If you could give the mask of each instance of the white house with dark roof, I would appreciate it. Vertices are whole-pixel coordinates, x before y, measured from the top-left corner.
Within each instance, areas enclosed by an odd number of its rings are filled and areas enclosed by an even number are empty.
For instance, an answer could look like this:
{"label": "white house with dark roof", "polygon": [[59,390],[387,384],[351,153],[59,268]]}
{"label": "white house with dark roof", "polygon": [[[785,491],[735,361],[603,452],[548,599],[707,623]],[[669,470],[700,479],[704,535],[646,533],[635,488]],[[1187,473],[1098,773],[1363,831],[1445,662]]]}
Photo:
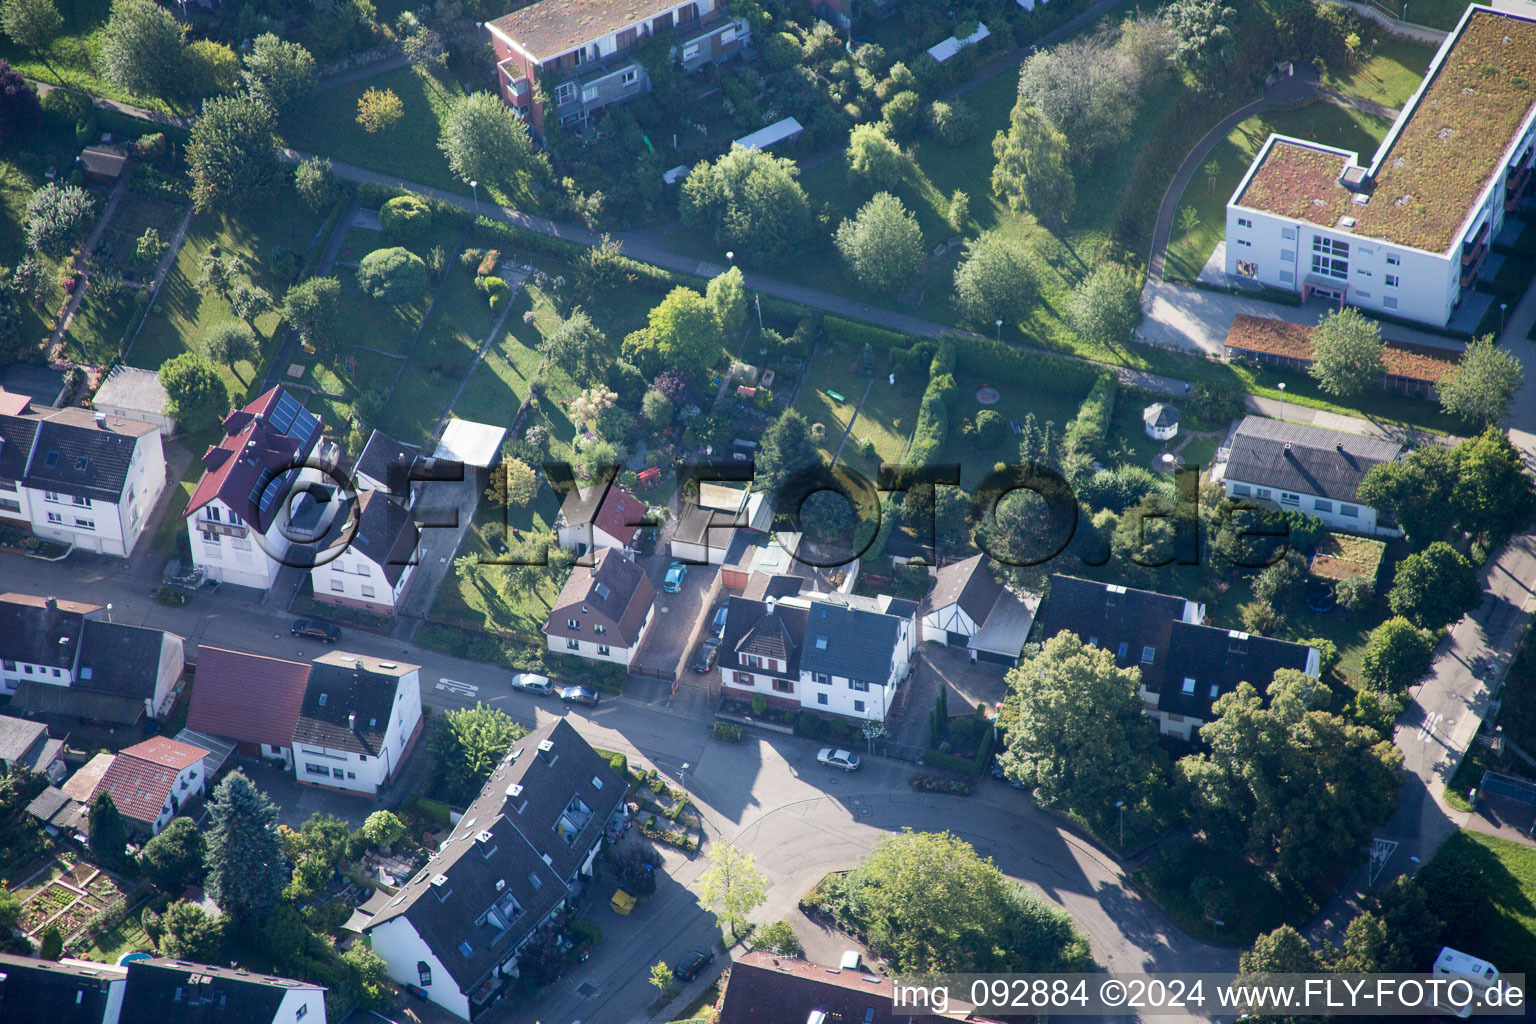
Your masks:
{"label": "white house with dark roof", "polygon": [[65,771],[61,756],[66,741],[51,738],[45,723],[0,714],[0,770],[8,773],[17,769],[44,774],[50,782],[57,783]]}
{"label": "white house with dark roof", "polygon": [[383,489],[362,489],[356,494],[356,528],[350,533],[340,531],[331,550],[326,551],[310,571],[314,597],[318,601],[390,615],[394,613],[416,566],[416,552],[419,534],[411,512]]}
{"label": "white house with dark roof", "polygon": [[333,650],[313,660],[293,732],[292,751],[295,776],[302,783],[333,788],[375,797],[394,777],[419,736],[422,725],[419,666]]}
{"label": "white house with dark roof", "polygon": [[422,987],[430,1000],[464,1020],[473,1019],[502,995],[515,976],[517,954],[538,930],[565,907],[575,882],[592,871],[592,864],[608,833],[624,815],[625,782],[563,718],[542,724],[515,743],[447,839],[418,874],[394,895],[380,893],[363,905],[347,926],[367,936],[395,981]]}
{"label": "white house with dark roof", "polygon": [[295,537],[289,521],[317,503],[307,496],[290,501],[295,485],[303,481],[325,482],[325,474],[302,466],[315,457],[321,438],[321,420],[280,387],[273,387],[246,406],[231,412],[224,421],[225,436],[202,455],[204,471],[182,515],[188,526],[193,564],[203,569],[208,579],[266,590],[274,583]]}
{"label": "white house with dark roof", "polygon": [[602,548],[596,552],[592,565],[574,567],[551,610],[544,627],[549,651],[629,666],[653,620],[654,589],[643,568],[626,559],[616,548]]}
{"label": "white house with dark roof", "polygon": [[166,472],[160,432],[154,424],[78,408],[34,409],[28,397],[0,391],[0,519],[27,526],[36,536],[95,553],[126,557],[133,551],[165,486]]}
{"label": "white house with dark roof", "polygon": [[604,548],[617,549],[627,557],[633,557],[633,541],[640,527],[647,519],[647,506],[615,483],[599,481],[587,487],[572,486],[565,497],[554,524],[559,545],[583,555]]}
{"label": "white house with dark roof", "polygon": [[177,427],[176,420],[167,413],[167,396],[157,371],[119,364],[113,368],[92,399],[93,409],[111,416],[154,424],[165,436],[175,435]]}
{"label": "white house with dark roof", "polygon": [[934,586],[919,604],[920,640],[932,641],[952,647],[968,649],[973,662],[982,660],[1011,666],[1015,664],[1027,639],[1039,601],[1038,594],[1022,600],[997,581],[984,554],[958,561],[938,568]]}
{"label": "white house with dark roof", "polygon": [[128,971],[126,967],[65,957],[58,962],[0,952],[0,1021],[31,1022],[46,1021],[50,1024],[119,1024]]}
{"label": "white house with dark roof", "polygon": [[1225,272],[1230,276],[1435,325],[1473,332],[1495,297],[1473,291],[1477,280],[1490,278],[1501,258],[1491,254],[1492,244],[1526,197],[1536,156],[1536,95],[1527,84],[1536,76],[1536,11],[1518,14],[1477,5],[1468,7],[1454,30],[1447,35],[1420,85],[1368,163],[1353,152],[1302,139],[1271,135],[1226,205]]}
{"label": "white house with dark roof", "polygon": [[241,968],[215,966],[162,958],[129,962],[121,1012],[115,1024],[293,1024],[320,1024],[325,1021],[325,988],[309,982],[258,973]]}
{"label": "white house with dark roof", "polygon": [[1396,442],[1248,415],[1235,430],[1227,462],[1212,472],[1222,483],[1226,496],[1319,517],[1329,528],[1373,535],[1398,536],[1402,533],[1394,524],[1383,520],[1376,509],[1359,501],[1356,489],[1373,467],[1399,459],[1403,447]]}

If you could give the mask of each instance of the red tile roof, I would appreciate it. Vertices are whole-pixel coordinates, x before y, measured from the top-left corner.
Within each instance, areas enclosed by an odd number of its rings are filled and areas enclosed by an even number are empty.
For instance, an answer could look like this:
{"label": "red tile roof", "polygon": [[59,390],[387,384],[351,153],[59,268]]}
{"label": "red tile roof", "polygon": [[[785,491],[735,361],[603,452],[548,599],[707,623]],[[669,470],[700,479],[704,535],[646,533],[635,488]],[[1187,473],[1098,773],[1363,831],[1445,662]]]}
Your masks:
{"label": "red tile roof", "polygon": [[[595,528],[600,529],[624,546],[629,546],[647,512],[646,505],[617,485],[607,486],[601,482],[586,488],[573,487],[562,504],[561,515],[568,525],[576,526],[591,522]],[[600,498],[601,504],[594,514],[592,507]]]}
{"label": "red tile roof", "polygon": [[209,751],[165,737],[155,737],[150,740],[124,749],[115,757],[91,796],[92,801],[103,791],[109,792],[120,813],[125,817],[152,826],[159,817],[171,794],[177,777],[181,770],[207,755]]}
{"label": "red tile roof", "polygon": [[[202,460],[206,469],[182,514],[182,518],[189,518],[205,505],[217,498],[251,524],[259,526],[263,520],[250,494],[262,471],[268,469],[278,472],[292,468],[297,457],[303,457],[298,440],[269,427],[267,419],[282,394],[280,387],[274,387],[244,407],[230,413],[224,420],[226,435],[217,445],[210,446]],[[273,507],[282,503],[280,497]]]}
{"label": "red tile roof", "polygon": [[860,970],[843,970],[759,951],[747,953],[734,963],[719,1008],[719,1024],[806,1024],[818,1010],[828,1022],[879,1024],[947,1024],[954,1021],[987,1021],[971,1006],[951,999],[945,1014],[893,1010],[893,980]]}
{"label": "red tile roof", "polygon": [[200,649],[187,724],[193,730],[238,741],[289,747],[311,672],[308,664],[202,645]]}

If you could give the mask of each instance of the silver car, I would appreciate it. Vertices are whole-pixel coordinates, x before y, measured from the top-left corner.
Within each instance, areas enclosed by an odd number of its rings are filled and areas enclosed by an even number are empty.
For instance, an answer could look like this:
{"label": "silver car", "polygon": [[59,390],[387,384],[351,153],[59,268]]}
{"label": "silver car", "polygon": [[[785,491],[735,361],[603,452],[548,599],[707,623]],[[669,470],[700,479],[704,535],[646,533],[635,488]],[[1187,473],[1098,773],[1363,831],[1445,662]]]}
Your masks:
{"label": "silver car", "polygon": [[533,673],[518,673],[513,676],[512,683],[515,688],[538,695],[548,695],[554,692],[551,680],[546,676]]}
{"label": "silver car", "polygon": [[842,769],[850,772],[858,769],[860,765],[859,756],[847,750],[828,748],[823,748],[817,755],[818,762],[825,766]]}

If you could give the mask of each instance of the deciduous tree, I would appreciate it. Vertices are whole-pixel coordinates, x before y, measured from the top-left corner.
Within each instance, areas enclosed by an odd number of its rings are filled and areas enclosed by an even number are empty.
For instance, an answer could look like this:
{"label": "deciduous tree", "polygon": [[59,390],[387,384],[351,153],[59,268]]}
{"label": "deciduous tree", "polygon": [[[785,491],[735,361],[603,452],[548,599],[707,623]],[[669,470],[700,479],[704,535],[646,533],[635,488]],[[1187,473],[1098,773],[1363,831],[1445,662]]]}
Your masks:
{"label": "deciduous tree", "polygon": [[1102,261],[1074,289],[1068,305],[1066,318],[1072,329],[1084,339],[1108,348],[1121,348],[1129,342],[1130,333],[1141,321],[1143,315],[1140,303],[1140,283],[1134,271],[1117,263]]}
{"label": "deciduous tree", "polygon": [[1403,530],[1411,546],[1421,548],[1446,536],[1455,518],[1453,499],[1458,473],[1456,459],[1451,450],[1435,443],[1419,447],[1400,460],[1378,464],[1368,471],[1357,488],[1357,496],[1361,502],[1394,519]]}
{"label": "deciduous tree", "polygon": [[967,243],[965,254],[955,271],[956,303],[965,321],[984,328],[1000,318],[1007,323],[1018,323],[1033,303],[1037,293],[1035,265],[1022,246],[999,232],[989,232]]}
{"label": "deciduous tree", "polygon": [[77,186],[49,182],[34,192],[27,204],[27,241],[31,248],[56,257],[61,257],[77,246],[89,228],[94,209],[94,201],[88,192]]}
{"label": "deciduous tree", "polygon": [[311,210],[319,212],[335,201],[338,189],[333,172],[331,159],[324,157],[310,157],[301,162],[295,170],[295,187],[300,197]]}
{"label": "deciduous tree", "polygon": [[250,94],[265,103],[281,118],[294,113],[314,94],[317,75],[316,62],[308,50],[298,43],[287,41],[270,32],[258,35],[244,61],[243,81]]}
{"label": "deciduous tree", "polygon": [[1008,674],[1007,708],[1014,723],[1008,733],[1008,748],[1001,758],[1005,773],[1031,787],[1042,806],[1070,809],[1097,821],[1110,814],[1117,800],[1133,806],[1155,785],[1159,770],[1156,748],[1156,725],[1144,713],[1144,702],[1138,693],[1140,670],[1118,668],[1110,650],[1088,646],[1082,638],[1067,633],[1048,638],[1039,651]]}
{"label": "deciduous tree", "polygon": [[1312,337],[1314,349],[1313,360],[1308,372],[1325,392],[1342,397],[1355,397],[1376,382],[1384,372],[1383,347],[1379,323],[1366,317],[1352,306],[1330,313],[1315,329]]}
{"label": "deciduous tree", "polygon": [[739,267],[732,266],[726,271],[714,277],[707,283],[705,296],[729,338],[738,338],[747,312],[746,292],[743,275]]}
{"label": "deciduous tree", "polygon": [[1490,427],[1481,434],[1457,445],[1453,452],[1456,469],[1456,481],[1452,499],[1458,525],[1469,534],[1500,538],[1507,536],[1529,523],[1536,512],[1536,497],[1530,476],[1525,472],[1522,456],[1500,429]]}
{"label": "deciduous tree", "polygon": [[177,420],[182,428],[196,432],[220,422],[231,408],[230,397],[225,383],[209,361],[193,352],[184,352],[166,361],[160,368],[160,378],[167,395],[166,414]]}
{"label": "deciduous tree", "polygon": [[373,251],[362,259],[357,274],[358,285],[375,300],[392,305],[398,305],[417,300],[426,288],[428,276],[425,264],[416,254],[402,247],[391,247]]}
{"label": "deciduous tree", "polygon": [[540,480],[534,469],[518,458],[503,458],[501,464],[491,475],[491,482],[484,494],[501,507],[527,507],[537,496]]}
{"label": "deciduous tree", "polygon": [[1361,676],[1372,689],[1389,693],[1402,692],[1411,686],[1428,671],[1432,660],[1433,642],[1428,635],[1414,626],[1408,619],[1399,616],[1387,620],[1372,631],[1363,656]]}
{"label": "deciduous tree", "polygon": [[896,290],[909,279],[922,261],[923,245],[922,233],[916,219],[897,196],[879,191],[852,219],[845,219],[837,228],[834,239],[837,248],[855,278],[870,288],[882,291]]}
{"label": "deciduous tree", "polygon": [[[704,373],[721,358],[724,351],[724,337],[722,327],[714,309],[705,298],[693,290],[680,286],[675,288],[649,313],[640,365],[654,364],[656,368],[671,368],[687,373]],[[630,358],[632,353],[626,352],[625,357]]]}
{"label": "deciduous tree", "polygon": [[513,744],[528,732],[504,712],[477,702],[476,707],[446,711],[429,736],[428,750],[435,764],[434,778],[442,795],[453,803],[467,803],[477,792]]}
{"label": "deciduous tree", "polygon": [[203,878],[205,847],[203,836],[191,818],[179,815],[146,844],[140,854],[140,865],[153,883],[165,893],[180,894],[187,886],[197,884]]}
{"label": "deciduous tree", "polygon": [[1221,87],[1236,58],[1236,38],[1234,28],[1237,21],[1237,11],[1220,0],[1175,0],[1165,8],[1165,16],[1175,35],[1177,57],[1202,88],[1215,89]]}
{"label": "deciduous tree", "polygon": [[18,45],[30,49],[47,64],[45,53],[47,46],[62,30],[64,22],[55,5],[53,0],[5,0],[0,5],[0,29]]}
{"label": "deciduous tree", "polygon": [[845,154],[846,166],[851,179],[858,184],[879,189],[890,189],[900,184],[907,159],[890,137],[884,123],[869,122],[855,126],[850,133],[848,147]]}
{"label": "deciduous tree", "polygon": [[1439,402],[1445,410],[1480,430],[1496,423],[1507,414],[1515,396],[1524,382],[1523,366],[1513,354],[1497,346],[1491,336],[1484,336],[1469,343],[1451,376],[1438,384]]}
{"label": "deciduous tree", "polygon": [[216,961],[223,938],[223,918],[210,915],[200,905],[182,900],[177,900],[169,905],[161,916],[161,937],[158,944],[162,955],[174,959],[205,963]]}
{"label": "deciduous tree", "polygon": [[258,924],[263,923],[280,897],[288,874],[277,832],[277,808],[239,770],[228,774],[217,786],[209,803],[210,825],[206,838],[207,890],[219,906],[242,921]]}
{"label": "deciduous tree", "polygon": [[247,323],[240,321],[225,321],[214,328],[205,341],[205,350],[210,360],[227,365],[236,376],[240,376],[235,366],[239,362],[255,363],[260,353],[255,334]]}
{"label": "deciduous tree", "polygon": [[1069,164],[1070,151],[1067,136],[1053,126],[1033,103],[1021,97],[1012,110],[1009,129],[996,133],[992,146],[995,163],[991,176],[991,190],[1015,210],[1027,210],[1047,224],[1061,225],[1069,218],[1075,205],[1075,182]]}
{"label": "deciduous tree", "polygon": [[1032,54],[1021,67],[1018,95],[1021,101],[1037,106],[1053,127],[1072,141],[1072,156],[1082,165],[1090,164],[1119,144],[1124,139],[1136,114],[1138,80],[1137,68],[1127,56],[1116,50],[1106,36],[1079,37]]}
{"label": "deciduous tree", "polygon": [[806,194],[797,179],[798,169],[793,160],[776,157],[764,151],[736,146],[713,163],[700,162],[683,183],[680,201],[681,217],[687,225],[712,233],[717,247],[771,259],[787,258],[799,251],[815,221]]}
{"label": "deciduous tree", "polygon": [[1450,624],[1477,605],[1482,595],[1475,568],[1470,561],[1445,542],[1435,542],[1422,551],[1409,555],[1398,563],[1388,601],[1393,611],[1422,628],[1433,629]]}
{"label": "deciduous tree", "polygon": [[711,866],[698,877],[700,901],[715,910],[718,918],[729,926],[733,939],[751,911],[765,900],[766,877],[755,868],[755,855],[742,851],[732,843],[714,843],[709,848],[708,856]]}
{"label": "deciduous tree", "polygon": [[514,111],[490,92],[478,92],[463,97],[454,103],[442,121],[439,145],[455,175],[465,182],[512,184],[519,176],[529,174],[534,162],[532,144],[527,128]]}
{"label": "deciduous tree", "polygon": [[356,122],[371,134],[387,131],[395,127],[404,115],[403,104],[397,94],[391,89],[378,89],[369,87],[358,100]]}
{"label": "deciduous tree", "polygon": [[203,211],[218,205],[245,207],[267,200],[277,192],[286,177],[279,153],[279,141],[274,132],[274,117],[270,108],[249,95],[211,99],[204,104],[203,111],[194,126],[185,152],[192,183],[192,196],[198,210]]}
{"label": "deciduous tree", "polygon": [[322,351],[329,351],[333,338],[340,295],[340,283],[335,277],[311,277],[289,288],[284,297],[282,312],[284,320],[299,333],[301,341]]}
{"label": "deciduous tree", "polygon": [[184,84],[185,29],[169,10],[151,0],[113,0],[110,16],[103,32],[99,67],[104,77],[112,84],[131,93],[154,96],[170,96],[179,92]]}

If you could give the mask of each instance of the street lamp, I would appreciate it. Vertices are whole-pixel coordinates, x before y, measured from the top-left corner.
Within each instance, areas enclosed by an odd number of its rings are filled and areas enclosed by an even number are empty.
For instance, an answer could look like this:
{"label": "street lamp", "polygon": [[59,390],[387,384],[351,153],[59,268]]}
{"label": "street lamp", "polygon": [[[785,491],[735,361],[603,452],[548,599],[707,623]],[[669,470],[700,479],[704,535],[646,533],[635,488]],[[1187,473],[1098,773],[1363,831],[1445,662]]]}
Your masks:
{"label": "street lamp", "polygon": [[1117,800],[1115,806],[1119,811],[1119,844],[1120,850],[1123,854],[1124,848],[1124,800]]}
{"label": "street lamp", "polygon": [[682,790],[682,796],[683,806],[685,807],[688,800],[686,788],[686,773],[691,766],[690,763],[684,762],[681,766],[679,774],[679,783]]}
{"label": "street lamp", "polygon": [[733,263],[734,255],[734,251],[727,251],[725,254],[729,264]]}
{"label": "street lamp", "polygon": [[1507,308],[1508,303],[1500,303],[1501,317],[1501,321],[1500,332],[1504,331]]}
{"label": "street lamp", "polygon": [[1003,320],[998,318],[995,322],[997,330],[997,339],[1000,343],[1001,326],[1002,328]]}
{"label": "street lamp", "polygon": [[113,622],[112,621],[112,616],[111,615],[113,607],[112,603],[108,602],[105,606],[109,623]]}
{"label": "street lamp", "polygon": [[478,217],[478,195],[477,190],[478,186],[478,182],[473,180],[468,183],[472,190],[472,194],[474,205],[474,212],[476,217]]}

